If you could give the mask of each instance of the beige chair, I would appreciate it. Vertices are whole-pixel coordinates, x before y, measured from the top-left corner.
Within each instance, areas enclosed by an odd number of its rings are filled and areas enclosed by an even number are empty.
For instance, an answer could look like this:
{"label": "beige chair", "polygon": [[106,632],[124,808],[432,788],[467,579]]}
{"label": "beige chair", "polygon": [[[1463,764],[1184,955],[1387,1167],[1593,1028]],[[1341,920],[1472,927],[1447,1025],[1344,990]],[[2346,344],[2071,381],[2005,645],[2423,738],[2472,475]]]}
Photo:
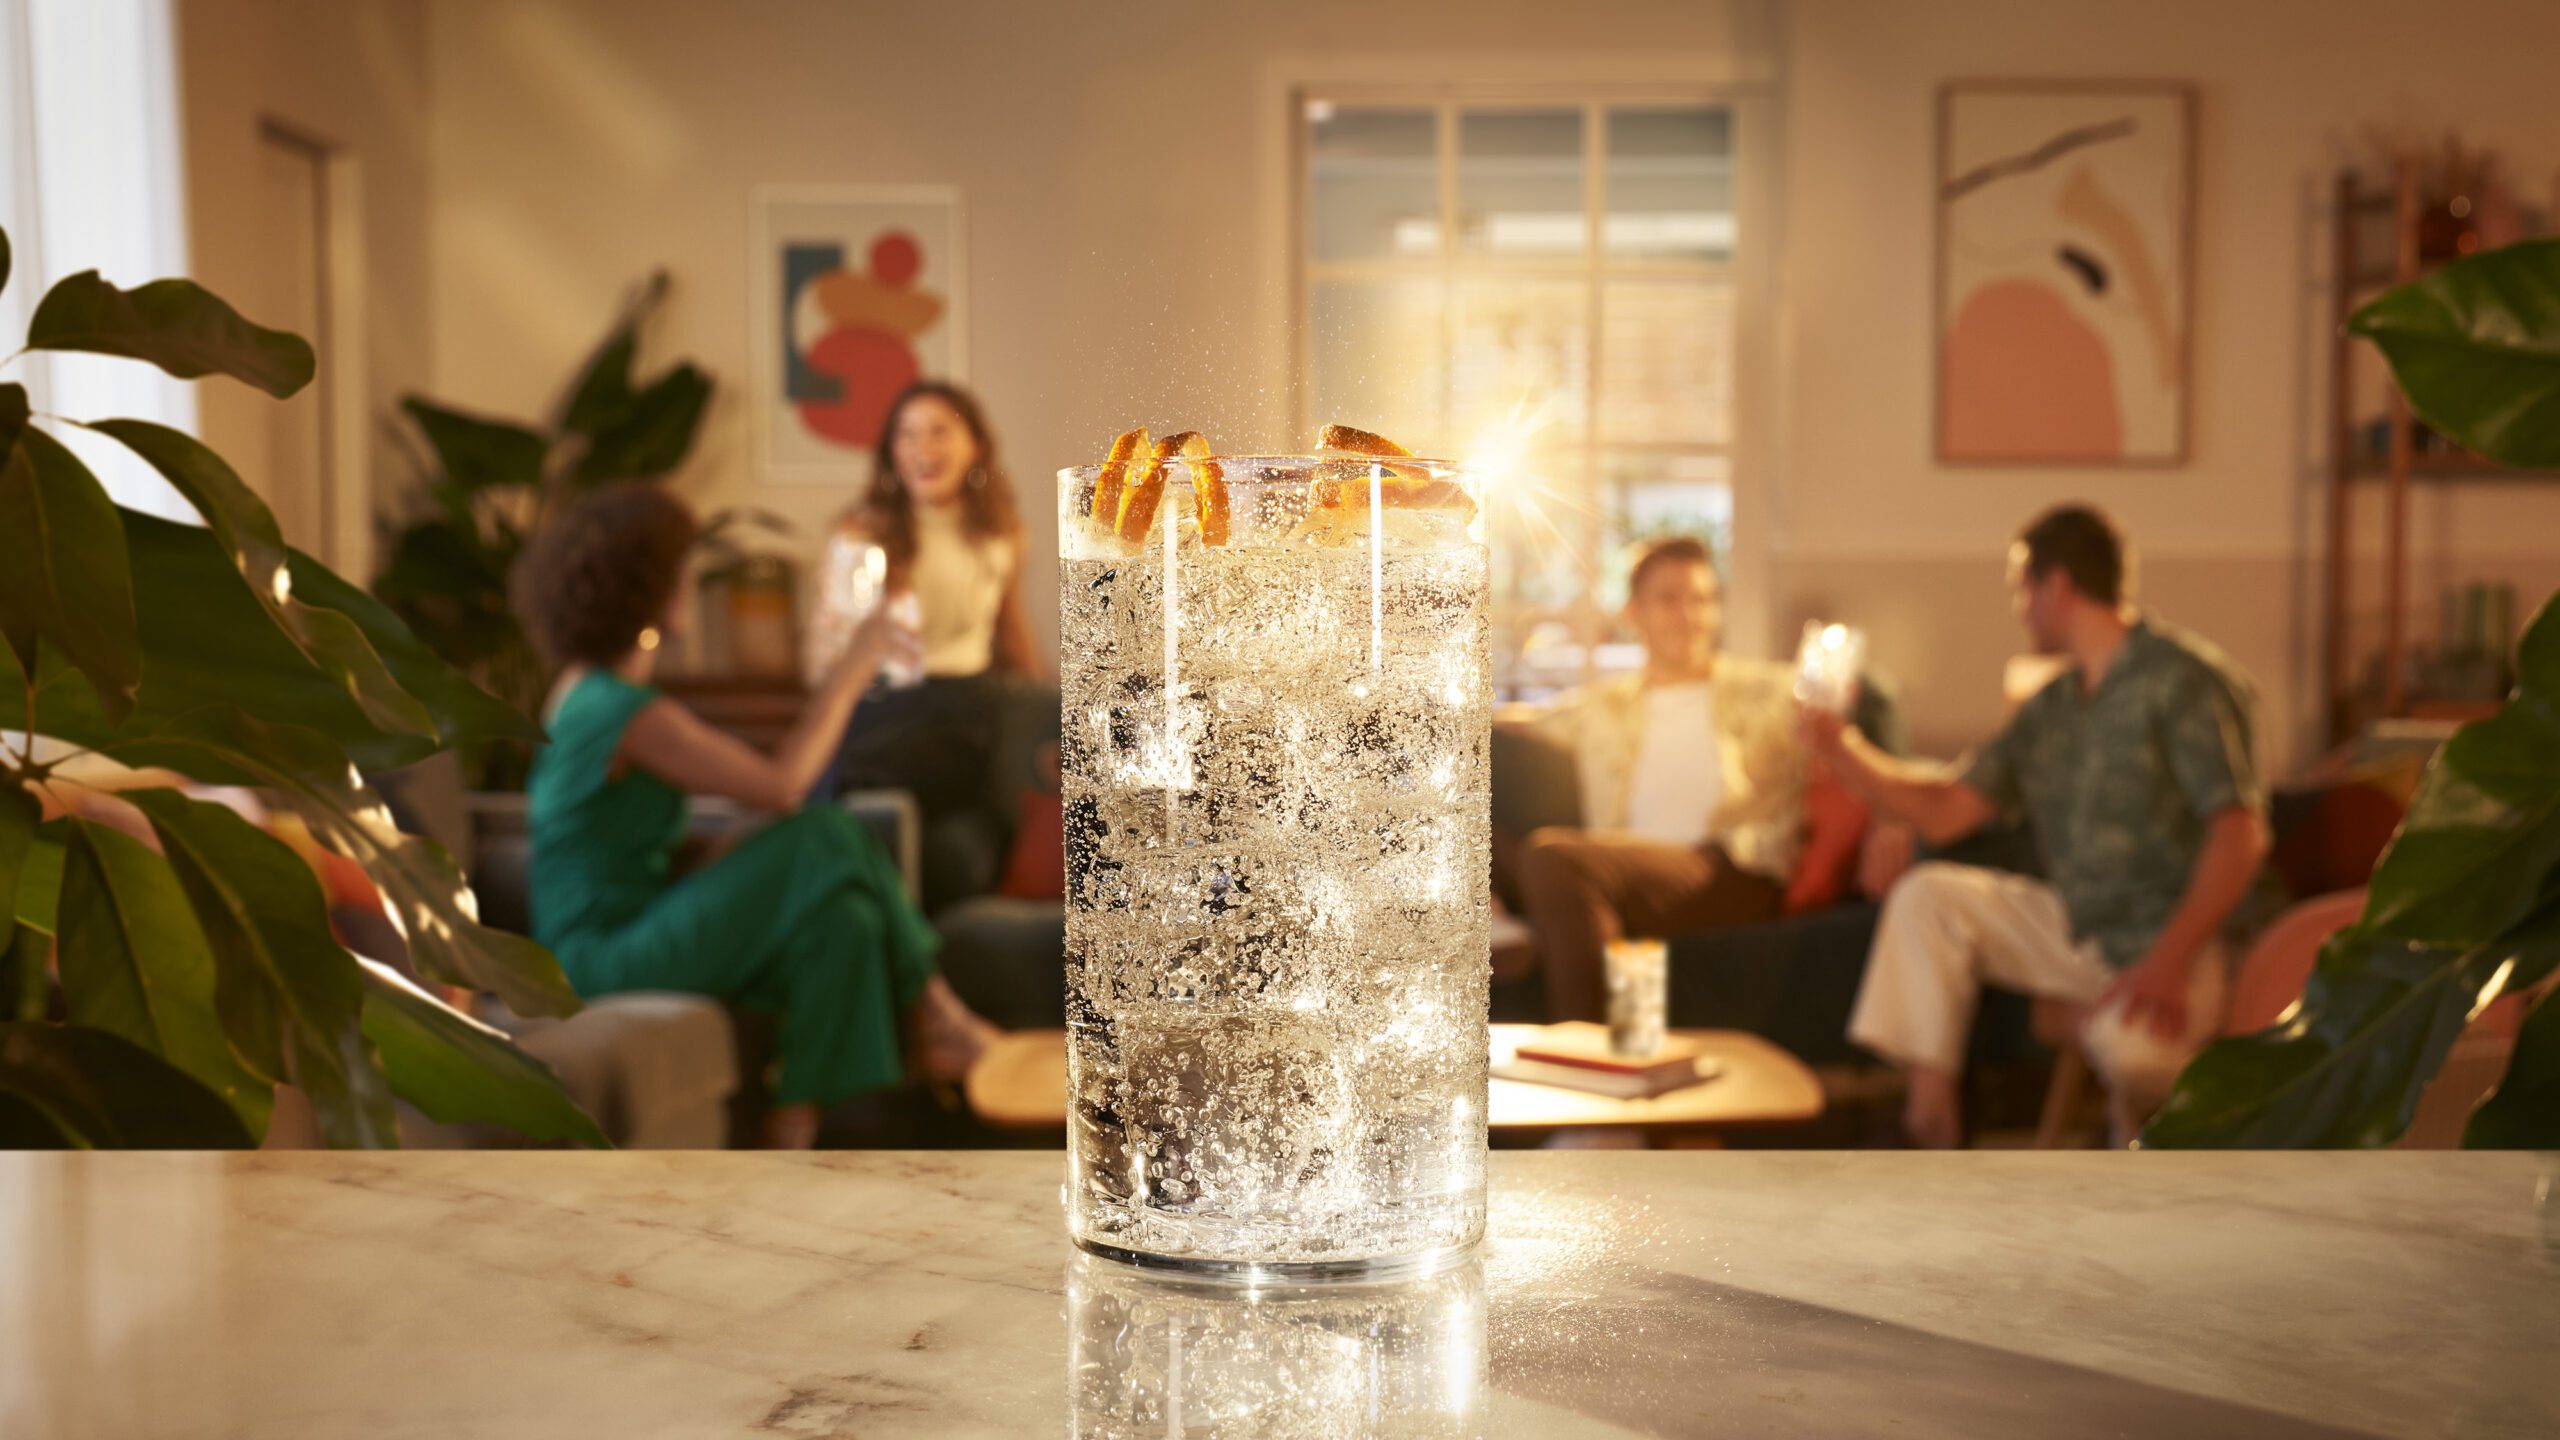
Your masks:
{"label": "beige chair", "polygon": [[[2233,977],[2222,1035],[2243,1035],[2267,1028],[2299,997],[2326,939],[2361,915],[2365,892],[2354,890],[2316,897],[2290,908],[2252,944]],[[2056,1060],[2035,1138],[2038,1148],[2060,1148],[2093,1077],[2077,1037],[2087,1017],[2086,1007],[2042,998],[2034,1004],[2031,1024],[2038,1040],[2055,1050]]]}
{"label": "beige chair", "polygon": [[[2361,889],[2316,897],[2290,908],[2253,944],[2234,977],[2222,1035],[2243,1036],[2274,1026],[2300,998],[2327,938],[2359,919],[2367,896]],[[2394,1148],[2456,1149],[2467,1117],[2504,1073],[2530,995],[2514,994],[2495,1002],[2471,1021],[2420,1098],[2411,1123]],[[2060,1001],[2037,1001],[2034,1011],[2035,1034],[2056,1051],[2055,1072],[2046,1097],[2035,1143],[2041,1148],[2058,1148],[2092,1077],[2076,1038],[2086,1010]]]}

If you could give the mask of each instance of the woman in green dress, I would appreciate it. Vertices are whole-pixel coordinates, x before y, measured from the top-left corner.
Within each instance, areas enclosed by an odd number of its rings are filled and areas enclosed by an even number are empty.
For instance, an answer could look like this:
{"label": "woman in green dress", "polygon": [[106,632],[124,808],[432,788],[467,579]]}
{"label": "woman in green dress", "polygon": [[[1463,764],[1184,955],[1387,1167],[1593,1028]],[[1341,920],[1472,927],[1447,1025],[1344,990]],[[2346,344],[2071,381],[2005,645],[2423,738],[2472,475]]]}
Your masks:
{"label": "woman in green dress", "polygon": [[[763,754],[702,720],[649,684],[660,644],[688,611],[683,565],[697,527],[685,504],[653,484],[605,486],[541,530],[517,570],[517,602],[538,645],[563,668],[546,711],[548,739],[528,785],[533,929],[584,996],[647,989],[687,991],[779,1013],[779,1068],[765,1141],[781,1148],[812,1145],[824,1106],[917,1074],[940,1083],[959,1080],[996,1031],[959,1001],[933,967],[937,936],[906,899],[896,870],[865,826],[841,810],[797,806],[834,753],[857,701],[886,655],[912,656],[919,641],[880,611],[865,620],[772,755]],[[670,872],[692,794],[714,795],[780,814],[722,858],[680,879]]]}

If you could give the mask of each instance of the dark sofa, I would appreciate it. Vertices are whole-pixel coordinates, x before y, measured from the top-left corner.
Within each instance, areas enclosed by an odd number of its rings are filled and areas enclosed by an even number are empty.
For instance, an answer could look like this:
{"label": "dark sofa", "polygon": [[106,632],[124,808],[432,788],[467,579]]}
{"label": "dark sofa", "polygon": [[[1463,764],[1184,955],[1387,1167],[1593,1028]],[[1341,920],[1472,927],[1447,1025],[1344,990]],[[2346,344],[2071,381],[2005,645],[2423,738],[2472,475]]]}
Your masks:
{"label": "dark sofa", "polygon": [[[1670,1019],[1675,1026],[1742,1030],[1761,1035],[1813,1065],[1858,1065],[1873,1061],[1845,1038],[1847,1023],[1879,915],[1877,903],[1856,895],[1828,908],[1762,923],[1669,937]],[[1500,724],[1495,728],[1492,757],[1493,812],[1498,848],[1538,827],[1582,823],[1574,756],[1526,725]],[[2017,1059],[2032,1053],[2026,1000],[2003,994],[1987,996],[1976,1023],[1975,1057],[1985,1063]],[[1898,754],[1905,748],[1903,723],[1890,685],[1869,676],[1852,720],[1880,745]],[[2032,842],[2022,831],[2001,831],[1969,840],[1936,857],[2031,871],[2036,864]],[[1532,979],[1508,976],[1496,1003],[1511,1018],[1543,1018],[1541,998]]]}
{"label": "dark sofa", "polygon": [[996,893],[1016,837],[1014,830],[1024,794],[1053,784],[1041,757],[1060,736],[1060,694],[1055,684],[1010,677],[1001,686],[994,758],[987,780],[986,809],[1001,825],[980,844],[981,870],[970,888],[977,893],[944,906],[932,916],[943,945],[938,960],[947,979],[964,1001],[995,1024],[1008,1029],[1055,1028],[1063,1024],[1065,924],[1061,900],[1021,899]]}

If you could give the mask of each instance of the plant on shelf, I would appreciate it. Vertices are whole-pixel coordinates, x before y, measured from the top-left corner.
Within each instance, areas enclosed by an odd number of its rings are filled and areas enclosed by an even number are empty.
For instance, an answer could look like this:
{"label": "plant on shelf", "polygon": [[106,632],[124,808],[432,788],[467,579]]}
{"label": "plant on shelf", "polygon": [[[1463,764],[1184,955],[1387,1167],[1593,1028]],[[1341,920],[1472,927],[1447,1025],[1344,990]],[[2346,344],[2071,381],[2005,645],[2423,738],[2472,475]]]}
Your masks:
{"label": "plant on shelf", "polygon": [[[2461,728],[2431,760],[2404,821],[2376,868],[2361,919],[2326,942],[2299,1004],[2269,1031],[2215,1043],[2193,1061],[2143,1139],[2147,1146],[2378,1146],[2406,1130],[2421,1093],[2470,1019],[2501,998],[2528,992],[2560,968],[2560,596],[2552,597],[2528,626],[2517,650],[2514,690],[2496,715]],[[2560,241],[2539,240],[2476,255],[2380,296],[2350,319],[2350,330],[2378,343],[2415,410],[2430,423],[2503,466],[2560,468]],[[2551,989],[2525,1014],[2503,1079],[2467,1122],[2465,1146],[2560,1148],[2560,988]]]}
{"label": "plant on shelf", "polygon": [[[555,505],[599,484],[620,479],[659,479],[674,471],[691,451],[713,385],[694,364],[680,362],[642,384],[634,376],[641,330],[667,293],[668,279],[661,271],[638,287],[608,335],[587,359],[557,415],[544,427],[468,415],[412,394],[401,405],[425,444],[415,463],[419,482],[404,514],[393,519],[374,593],[437,653],[528,714],[539,707],[547,677],[509,604],[508,573],[529,536]],[[476,782],[496,788],[518,782],[525,757],[521,747],[472,747],[466,758]]]}
{"label": "plant on shelf", "polygon": [[[535,943],[479,926],[460,871],[440,847],[398,831],[358,771],[403,765],[454,745],[539,737],[532,723],[437,659],[387,609],[283,541],[271,511],[215,452],[187,434],[148,421],[37,416],[21,383],[0,383],[0,792],[0,1148],[252,1145],[263,1137],[278,1084],[298,1086],[330,1145],[396,1145],[395,1096],[437,1121],[493,1123],[538,1139],[604,1142],[541,1063],[335,940],[314,868],[277,836],[185,786],[249,786],[365,871],[408,939],[408,964],[425,980],[496,993],[520,1014],[569,1014],[579,1003],[554,959]],[[36,305],[23,351],[95,353],[148,362],[181,379],[225,375],[282,399],[311,381],[315,357],[302,338],[253,325],[200,286],[171,278],[123,291],[89,271],[60,281]],[[122,444],[164,477],[204,521],[186,526],[121,507],[55,431],[69,425]],[[0,288],[8,284],[9,244],[0,233]]]}

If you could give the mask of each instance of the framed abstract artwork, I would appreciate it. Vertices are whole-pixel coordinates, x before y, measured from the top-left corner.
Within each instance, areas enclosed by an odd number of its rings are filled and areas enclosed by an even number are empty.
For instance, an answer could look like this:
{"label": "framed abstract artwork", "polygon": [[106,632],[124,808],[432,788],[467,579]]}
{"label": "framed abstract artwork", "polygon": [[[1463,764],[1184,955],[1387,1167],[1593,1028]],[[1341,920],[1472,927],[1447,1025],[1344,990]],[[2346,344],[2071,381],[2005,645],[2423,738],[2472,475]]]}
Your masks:
{"label": "framed abstract artwork", "polygon": [[965,225],[957,189],[925,186],[766,186],[751,196],[751,427],[756,468],[769,484],[842,486],[868,481],[872,452],[888,407],[908,384],[919,378],[965,379],[967,364]]}
{"label": "framed abstract artwork", "polygon": [[1948,464],[2177,465],[2187,458],[2192,295],[2194,90],[2169,82],[1959,81],[1941,89],[1937,177],[1936,455]]}

